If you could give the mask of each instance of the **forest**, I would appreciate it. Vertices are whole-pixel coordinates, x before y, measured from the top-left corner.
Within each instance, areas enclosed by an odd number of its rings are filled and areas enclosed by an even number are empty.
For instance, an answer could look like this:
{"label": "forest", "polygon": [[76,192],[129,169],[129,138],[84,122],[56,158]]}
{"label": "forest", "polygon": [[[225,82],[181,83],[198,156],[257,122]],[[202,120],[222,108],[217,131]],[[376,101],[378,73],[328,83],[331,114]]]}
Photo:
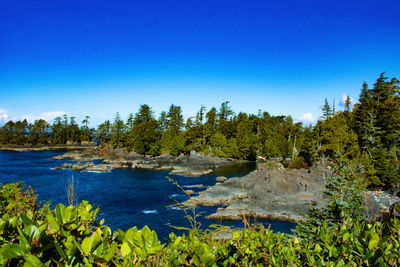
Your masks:
{"label": "forest", "polygon": [[369,188],[395,189],[400,180],[399,171],[400,109],[399,79],[386,77],[383,72],[371,87],[364,81],[358,102],[353,104],[348,96],[343,110],[339,110],[326,99],[322,108],[322,116],[315,125],[303,126],[301,122],[295,123],[290,116],[274,116],[260,110],[258,114],[234,113],[227,101],[222,103],[219,109],[212,107],[209,111],[202,105],[196,114],[184,121],[181,107],[172,104],[168,111],[162,111],[157,118],[149,105],[143,104],[135,114],[131,113],[125,122],[117,112],[113,121],[107,120],[96,128],[89,128],[89,115],[78,126],[75,117],[57,117],[52,124],[42,120],[37,120],[33,123],[22,121],[9,121],[0,128],[0,144],[23,145],[43,145],[95,143],[108,143],[115,147],[125,148],[140,154],[156,156],[166,153],[176,156],[193,150],[214,156],[241,159],[254,160],[258,157],[267,158],[292,158],[291,168],[307,167],[320,160],[334,159],[339,155],[344,156],[350,161],[363,167],[366,182]]}

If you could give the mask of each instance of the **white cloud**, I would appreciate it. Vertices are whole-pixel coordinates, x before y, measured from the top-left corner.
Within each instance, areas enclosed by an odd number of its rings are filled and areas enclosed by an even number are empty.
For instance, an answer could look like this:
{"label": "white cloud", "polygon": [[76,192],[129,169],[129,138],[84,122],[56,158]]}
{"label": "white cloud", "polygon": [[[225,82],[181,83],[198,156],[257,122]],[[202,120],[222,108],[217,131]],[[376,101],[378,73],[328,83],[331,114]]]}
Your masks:
{"label": "white cloud", "polygon": [[[342,94],[341,100],[339,104],[341,107],[345,107],[345,103],[348,96],[348,95],[344,93],[345,94]],[[356,103],[354,99],[355,98],[350,97],[351,106],[354,106],[355,102]]]}
{"label": "white cloud", "polygon": [[304,123],[303,124],[307,125],[312,124],[313,124],[317,121],[316,117],[315,119],[311,112],[308,112],[301,116],[300,121]]}
{"label": "white cloud", "polygon": [[48,122],[50,122],[55,118],[59,116],[61,117],[62,116],[67,113],[63,111],[53,111],[41,113],[40,115],[31,114],[19,115],[11,117],[6,113],[3,116],[1,112],[3,111],[5,111],[0,109],[0,120],[1,122],[1,118],[5,118],[4,121],[12,120],[13,121],[23,120],[26,119],[29,123],[33,123],[36,120],[42,119]]}
{"label": "white cloud", "polygon": [[0,122],[4,122],[7,121],[8,115],[8,114],[7,110],[3,109],[0,109]]}
{"label": "white cloud", "polygon": [[43,113],[37,117],[40,117],[38,118],[48,121],[50,121],[57,117],[60,117],[68,113],[61,111],[50,111],[52,112],[47,112]]}

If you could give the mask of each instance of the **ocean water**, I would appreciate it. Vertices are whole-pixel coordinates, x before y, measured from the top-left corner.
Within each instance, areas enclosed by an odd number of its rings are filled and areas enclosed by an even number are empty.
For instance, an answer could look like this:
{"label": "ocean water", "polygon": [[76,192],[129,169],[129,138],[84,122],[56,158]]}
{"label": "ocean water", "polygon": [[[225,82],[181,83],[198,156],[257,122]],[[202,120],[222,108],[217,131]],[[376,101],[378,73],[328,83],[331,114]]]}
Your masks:
{"label": "ocean water", "polygon": [[[190,227],[183,211],[169,206],[187,199],[186,195],[175,185],[170,182],[166,177],[170,177],[179,183],[185,190],[189,189],[198,192],[205,189],[193,187],[193,185],[201,184],[207,187],[215,184],[217,176],[222,175],[228,177],[240,177],[245,175],[256,167],[250,164],[244,164],[231,168],[220,169],[214,174],[196,178],[177,175],[169,175],[168,171],[137,170],[129,169],[115,169],[105,173],[86,172],[67,170],[55,170],[54,168],[69,160],[55,161],[48,158],[64,153],[57,151],[13,152],[0,151],[0,182],[4,184],[12,182],[22,182],[26,185],[31,185],[38,195],[39,201],[51,201],[53,209],[57,203],[68,204],[66,189],[68,182],[73,176],[75,181],[78,201],[87,200],[95,207],[100,206],[99,219],[105,218],[105,224],[111,227],[114,231],[118,229],[126,230],[134,226],[141,228],[145,225],[156,231],[161,240],[165,240],[171,232],[180,233],[173,226],[181,226]],[[229,225],[235,227],[243,227],[243,223],[239,221],[218,221],[205,219],[206,215],[214,213],[217,207],[196,207],[196,213],[203,213],[199,219],[204,229],[213,224]],[[290,233],[296,224],[283,221],[270,221],[264,220],[256,222],[262,223],[275,231]]]}

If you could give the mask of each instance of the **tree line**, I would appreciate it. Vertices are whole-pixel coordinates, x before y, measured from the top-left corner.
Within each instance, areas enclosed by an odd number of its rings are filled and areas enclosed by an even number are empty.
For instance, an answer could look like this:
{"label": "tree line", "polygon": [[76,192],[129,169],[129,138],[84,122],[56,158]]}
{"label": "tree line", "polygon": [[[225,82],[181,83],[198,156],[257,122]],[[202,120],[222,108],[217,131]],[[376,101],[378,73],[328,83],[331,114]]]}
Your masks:
{"label": "tree line", "polygon": [[0,128],[0,144],[61,144],[90,142],[107,143],[116,148],[123,148],[140,154],[157,156],[166,153],[177,156],[194,150],[209,155],[240,159],[254,160],[257,156],[265,158],[293,158],[292,167],[304,167],[322,159],[333,159],[339,155],[362,166],[370,188],[394,188],[400,180],[399,169],[400,109],[399,80],[387,77],[382,73],[371,88],[364,82],[358,102],[353,108],[349,96],[346,101],[343,110],[337,110],[326,98],[322,110],[322,116],[316,125],[304,127],[301,122],[295,123],[290,116],[273,116],[266,112],[259,111],[258,114],[234,113],[227,101],[222,103],[219,109],[213,107],[207,111],[203,105],[195,115],[184,120],[181,107],[172,104],[168,111],[162,111],[157,119],[151,107],[145,104],[140,106],[136,114],[131,113],[125,122],[117,112],[113,121],[107,120],[96,128],[88,128],[89,116],[84,120],[80,128],[73,117],[69,118],[65,115],[55,119],[52,126],[43,120],[38,120],[31,124],[26,121],[8,122]]}

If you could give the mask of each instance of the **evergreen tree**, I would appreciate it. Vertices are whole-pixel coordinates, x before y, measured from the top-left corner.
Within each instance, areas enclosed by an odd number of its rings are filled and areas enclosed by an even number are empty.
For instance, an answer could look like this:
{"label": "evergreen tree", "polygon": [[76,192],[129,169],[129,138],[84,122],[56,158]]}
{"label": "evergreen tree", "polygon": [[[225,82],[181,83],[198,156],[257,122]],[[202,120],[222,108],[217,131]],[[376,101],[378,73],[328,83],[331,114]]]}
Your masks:
{"label": "evergreen tree", "polygon": [[210,140],[212,136],[215,132],[217,127],[217,111],[215,107],[211,108],[206,114],[207,122],[204,125],[204,136],[205,142],[208,146],[210,144]]}
{"label": "evergreen tree", "polygon": [[256,136],[252,131],[252,124],[248,119],[248,118],[247,114],[243,113],[239,113],[238,117],[239,119],[239,123],[237,127],[237,132],[236,141],[238,149],[240,154],[240,158],[251,160],[254,160],[256,157]]}
{"label": "evergreen tree", "polygon": [[364,81],[362,88],[361,94],[359,100],[359,104],[356,104],[354,110],[354,122],[353,127],[358,136],[359,144],[360,148],[365,151],[371,156],[371,149],[375,146],[380,142],[377,134],[378,130],[375,122],[376,114],[373,103],[372,96],[372,91],[368,87],[367,83]]}
{"label": "evergreen tree", "polygon": [[322,112],[323,114],[322,118],[325,119],[326,119],[332,116],[333,114],[333,112],[328,102],[327,98],[325,98],[325,102],[322,108]]}
{"label": "evergreen tree", "polygon": [[352,107],[351,98],[348,96],[347,96],[344,104],[345,106],[345,111],[347,112],[351,112],[351,105]]}
{"label": "evergreen tree", "polygon": [[124,123],[123,120],[122,121],[118,112],[117,112],[114,119],[114,122],[111,127],[111,144],[115,147],[123,147],[125,144],[125,128],[126,128]]}
{"label": "evergreen tree", "polygon": [[96,140],[101,143],[105,143],[109,141],[111,138],[111,124],[109,120],[106,120],[104,123],[100,124],[98,128],[95,133]]}
{"label": "evergreen tree", "polygon": [[164,111],[163,110],[160,114],[158,121],[159,128],[158,126],[158,128],[160,132],[164,132],[167,129],[168,125],[167,113]]}
{"label": "evergreen tree", "polygon": [[135,115],[134,123],[133,128],[129,135],[127,142],[127,146],[128,150],[134,149],[135,152],[141,154],[158,154],[159,152],[155,145],[159,140],[159,133],[157,132],[158,124],[157,120],[154,118],[153,113],[151,109],[148,105],[141,105],[139,111]]}
{"label": "evergreen tree", "polygon": [[205,106],[201,105],[199,112],[196,115],[196,119],[195,123],[198,127],[198,125],[202,125],[203,124],[204,114],[205,110],[206,110]]}
{"label": "evergreen tree", "polygon": [[133,129],[134,123],[135,120],[134,117],[132,113],[131,112],[128,116],[127,123],[126,122],[127,129],[130,133]]}
{"label": "evergreen tree", "polygon": [[86,115],[84,120],[82,121],[82,125],[80,131],[81,129],[81,134],[80,141],[86,142],[90,142],[92,138],[91,139],[91,134],[88,126],[90,117]]}
{"label": "evergreen tree", "polygon": [[218,116],[218,130],[227,138],[232,138],[234,131],[235,133],[235,129],[231,120],[231,116],[233,115],[233,111],[232,111],[230,106],[229,105],[229,101],[226,101],[221,104],[220,110]]}
{"label": "evergreen tree", "polygon": [[177,133],[183,128],[184,124],[182,112],[182,110],[180,106],[176,106],[172,104],[168,112],[167,117],[168,118],[167,123],[168,129],[172,131],[173,132]]}

